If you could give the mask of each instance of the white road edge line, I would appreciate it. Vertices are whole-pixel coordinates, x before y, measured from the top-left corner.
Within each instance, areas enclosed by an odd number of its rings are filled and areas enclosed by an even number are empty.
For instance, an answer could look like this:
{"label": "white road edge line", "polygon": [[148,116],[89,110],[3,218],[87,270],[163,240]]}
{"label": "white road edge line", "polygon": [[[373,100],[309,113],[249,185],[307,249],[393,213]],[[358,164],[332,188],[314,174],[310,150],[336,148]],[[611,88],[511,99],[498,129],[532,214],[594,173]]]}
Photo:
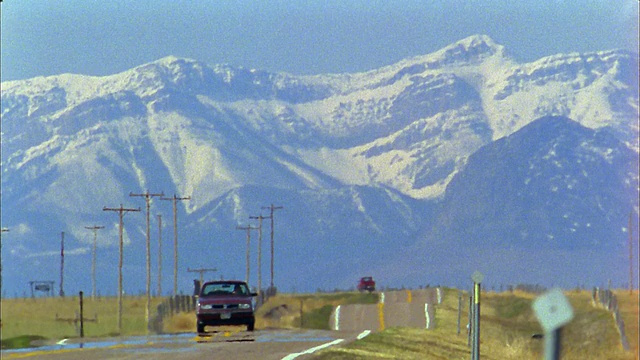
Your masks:
{"label": "white road edge line", "polygon": [[300,353],[296,353],[290,354],[281,359],[284,360],[291,360],[297,358],[297,357],[302,355],[311,354],[319,350],[332,346],[336,345],[344,341],[344,339],[336,339],[334,341],[308,349]]}
{"label": "white road edge line", "polygon": [[428,309],[429,305],[428,303],[425,303],[425,309],[424,307],[426,322],[426,329],[430,329],[430,317]]}
{"label": "white road edge line", "polygon": [[360,340],[367,336],[371,333],[371,330],[366,330],[364,331],[357,336],[357,339]]}

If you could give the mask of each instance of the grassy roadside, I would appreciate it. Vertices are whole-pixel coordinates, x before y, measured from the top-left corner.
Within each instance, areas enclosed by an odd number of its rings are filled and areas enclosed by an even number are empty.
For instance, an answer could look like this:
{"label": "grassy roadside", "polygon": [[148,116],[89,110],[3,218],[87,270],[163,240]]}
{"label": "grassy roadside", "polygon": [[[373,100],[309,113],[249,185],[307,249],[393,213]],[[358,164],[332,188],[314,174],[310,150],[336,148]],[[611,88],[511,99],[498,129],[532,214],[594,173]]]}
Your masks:
{"label": "grassy roadside", "polygon": [[[408,328],[391,328],[379,333],[374,333],[361,340],[342,347],[334,347],[319,352],[313,359],[337,359],[341,360],[364,359],[469,359],[470,349],[467,344],[466,325],[467,308],[465,303],[463,314],[461,335],[457,333],[458,290],[446,289],[443,303],[436,308],[436,328],[432,330]],[[542,332],[530,307],[535,295],[517,292],[513,294],[483,293],[481,307],[481,344],[480,351],[482,359],[539,359],[543,357],[543,340],[533,339],[531,335]],[[590,295],[587,291],[566,293],[574,309],[575,319],[563,329],[561,359],[614,359],[629,360],[636,359],[637,352],[623,352],[611,314],[601,309],[593,308]],[[629,341],[635,343],[631,347],[637,349],[638,343],[637,337],[631,338],[637,331],[637,303],[638,295],[636,291],[634,305],[631,295],[623,305],[623,317],[635,312],[635,325],[628,325]],[[625,323],[633,322],[631,315]]]}
{"label": "grassy roadside", "polygon": [[[331,348],[317,354],[316,359],[469,359],[466,330],[467,304],[463,299],[461,335],[456,333],[458,290],[445,288],[444,302],[436,308],[436,328],[432,330],[405,328],[391,328],[379,333],[374,333],[361,340],[343,347]],[[632,295],[622,290],[616,292],[632,352],[623,352],[611,313],[592,306],[589,292],[566,292],[576,313],[575,319],[563,330],[563,359],[636,359],[638,348],[638,290]],[[512,294],[488,292],[482,296],[481,353],[483,359],[538,359],[542,357],[543,341],[530,338],[532,334],[542,332],[530,307],[535,295],[518,292]],[[57,312],[60,318],[74,318],[79,308],[78,298],[2,299],[2,346],[23,347],[34,341],[53,343],[61,339],[77,337],[74,325],[54,320]],[[378,301],[378,294],[362,294],[353,292],[320,294],[281,294],[273,298],[256,312],[256,328],[312,328],[327,329],[330,310],[339,304],[374,303]],[[97,317],[98,323],[85,322],[85,337],[117,336],[117,298],[104,298],[93,300],[89,298],[84,303],[85,318]],[[146,335],[144,316],[146,297],[125,297],[122,335]],[[166,320],[164,326],[164,332],[193,332],[195,328],[195,315],[187,312]],[[151,305],[153,310],[164,298],[154,298]]]}
{"label": "grassy roadside", "polygon": [[[378,294],[350,292],[344,293],[310,294],[279,294],[272,298],[256,311],[256,329],[278,328],[283,329],[303,328],[314,329],[329,329],[329,316],[334,307],[341,304],[370,303],[378,303]],[[172,333],[181,332],[193,332],[196,326],[195,316],[191,314],[178,314],[167,320],[164,324],[164,331]]]}
{"label": "grassy roadside", "polygon": [[[77,296],[61,298],[54,297],[7,299],[2,299],[1,309],[2,313],[2,326],[0,336],[2,343],[2,349],[28,346],[30,339],[36,339],[40,342],[55,342],[62,339],[78,337],[78,331],[72,321],[79,312],[79,300]],[[83,305],[84,318],[98,321],[84,321],[84,337],[100,337],[124,335],[146,335],[145,309],[146,305],[146,297],[123,297],[123,321],[122,334],[118,334],[118,305],[116,297],[106,297],[94,299],[85,298]],[[165,298],[152,298],[151,309],[153,315],[158,304],[162,302]],[[61,319],[66,319],[71,321],[57,321],[56,316]]]}
{"label": "grassy roadside", "polygon": [[640,336],[639,331],[640,324],[639,313],[639,301],[640,299],[638,289],[630,293],[628,290],[619,290],[615,292],[620,308],[621,315],[625,324],[625,331],[632,353],[639,354],[639,340]]}

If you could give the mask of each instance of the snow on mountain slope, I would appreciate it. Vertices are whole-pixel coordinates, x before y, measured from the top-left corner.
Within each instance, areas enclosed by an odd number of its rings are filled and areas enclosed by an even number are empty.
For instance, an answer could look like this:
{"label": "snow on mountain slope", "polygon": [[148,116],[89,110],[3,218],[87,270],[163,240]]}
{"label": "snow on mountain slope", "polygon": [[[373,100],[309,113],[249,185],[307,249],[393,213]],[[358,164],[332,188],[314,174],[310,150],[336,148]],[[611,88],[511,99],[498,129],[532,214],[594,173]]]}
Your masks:
{"label": "snow on mountain slope", "polygon": [[[302,76],[269,73],[224,65],[209,66],[194,60],[169,57],[111,76],[93,77],[71,74],[2,83],[3,150],[2,161],[4,174],[34,164],[30,174],[38,173],[35,158],[51,158],[54,153],[65,151],[67,142],[91,143],[97,131],[105,135],[100,139],[120,144],[124,128],[150,140],[149,148],[135,149],[146,156],[157,156],[177,192],[204,192],[196,206],[200,206],[236,186],[260,181],[251,174],[282,187],[321,187],[327,184],[378,184],[395,188],[415,198],[440,198],[450,179],[465,164],[465,159],[482,145],[510,134],[536,118],[546,115],[569,116],[589,128],[607,127],[638,152],[638,105],[637,56],[619,50],[584,54],[553,55],[528,64],[517,64],[506,55],[505,49],[486,36],[476,35],[462,40],[432,54],[415,57],[375,70],[354,74]],[[140,187],[148,188],[150,175],[135,174]],[[125,148],[139,141],[132,138]],[[279,173],[283,168],[290,178]]]}
{"label": "snow on mountain slope", "polygon": [[[512,135],[536,119],[548,115],[564,115],[591,129],[606,130],[638,154],[638,55],[615,50],[581,54],[558,54],[525,64],[516,63],[502,46],[479,34],[462,40],[434,53],[411,58],[377,69],[361,73],[300,76],[225,65],[208,65],[195,60],[167,57],[112,76],[96,77],[68,74],[2,83],[0,114],[2,118],[2,197],[4,218],[40,234],[61,226],[80,239],[84,230],[72,230],[72,224],[98,221],[103,206],[140,206],[128,193],[148,190],[191,197],[191,201],[180,203],[180,212],[194,232],[194,243],[209,237],[207,225],[231,226],[241,218],[217,219],[225,213],[245,214],[249,197],[264,199],[264,190],[305,208],[332,206],[313,213],[332,220],[296,218],[319,233],[305,233],[310,242],[333,238],[348,242],[350,251],[360,242],[375,239],[376,246],[384,246],[396,239],[390,234],[402,233],[403,241],[412,243],[425,205],[444,198],[451,180],[466,167],[469,157],[481,148]],[[409,213],[392,215],[395,225],[375,208]],[[132,238],[140,231],[140,220],[133,220]],[[348,224],[349,231],[340,234],[340,224]],[[294,244],[295,235],[285,241]],[[403,234],[402,227],[413,229]]]}

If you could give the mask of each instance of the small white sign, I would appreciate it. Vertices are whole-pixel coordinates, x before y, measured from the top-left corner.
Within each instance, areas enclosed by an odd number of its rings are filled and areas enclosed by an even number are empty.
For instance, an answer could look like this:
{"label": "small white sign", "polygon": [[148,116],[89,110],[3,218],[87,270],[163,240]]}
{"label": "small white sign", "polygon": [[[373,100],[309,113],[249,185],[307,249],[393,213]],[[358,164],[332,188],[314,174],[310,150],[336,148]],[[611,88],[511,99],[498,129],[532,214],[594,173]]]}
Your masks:
{"label": "small white sign", "polygon": [[559,328],[570,322],[573,318],[574,315],[573,310],[568,300],[564,295],[561,289],[556,288],[546,293],[534,300],[532,306],[538,320],[546,332],[550,332]]}
{"label": "small white sign", "polygon": [[475,283],[482,283],[483,279],[484,279],[484,275],[480,272],[479,271],[475,271],[472,275],[472,279],[474,282]]}

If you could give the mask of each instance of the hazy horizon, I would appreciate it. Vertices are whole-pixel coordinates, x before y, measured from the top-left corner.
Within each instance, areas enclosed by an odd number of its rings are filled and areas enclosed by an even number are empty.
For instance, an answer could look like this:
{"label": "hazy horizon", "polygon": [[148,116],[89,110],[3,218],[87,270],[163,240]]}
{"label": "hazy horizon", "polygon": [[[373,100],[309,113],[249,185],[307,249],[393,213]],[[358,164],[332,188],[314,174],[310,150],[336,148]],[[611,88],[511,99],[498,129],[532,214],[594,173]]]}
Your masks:
{"label": "hazy horizon", "polygon": [[487,35],[506,47],[517,61],[528,62],[553,54],[623,49],[638,52],[638,2],[634,0],[588,1],[511,2],[504,0],[474,1],[440,0],[424,5],[421,1],[403,0],[390,2],[353,0],[294,3],[286,1],[210,1],[193,3],[186,1],[125,1],[91,2],[75,0],[52,2],[28,0],[6,0],[1,3],[1,81],[71,73],[102,76],[117,73],[170,55],[195,59],[211,64],[223,63],[250,68],[296,74],[344,73],[365,71],[388,65],[408,57],[427,54],[466,37],[477,34]]}

